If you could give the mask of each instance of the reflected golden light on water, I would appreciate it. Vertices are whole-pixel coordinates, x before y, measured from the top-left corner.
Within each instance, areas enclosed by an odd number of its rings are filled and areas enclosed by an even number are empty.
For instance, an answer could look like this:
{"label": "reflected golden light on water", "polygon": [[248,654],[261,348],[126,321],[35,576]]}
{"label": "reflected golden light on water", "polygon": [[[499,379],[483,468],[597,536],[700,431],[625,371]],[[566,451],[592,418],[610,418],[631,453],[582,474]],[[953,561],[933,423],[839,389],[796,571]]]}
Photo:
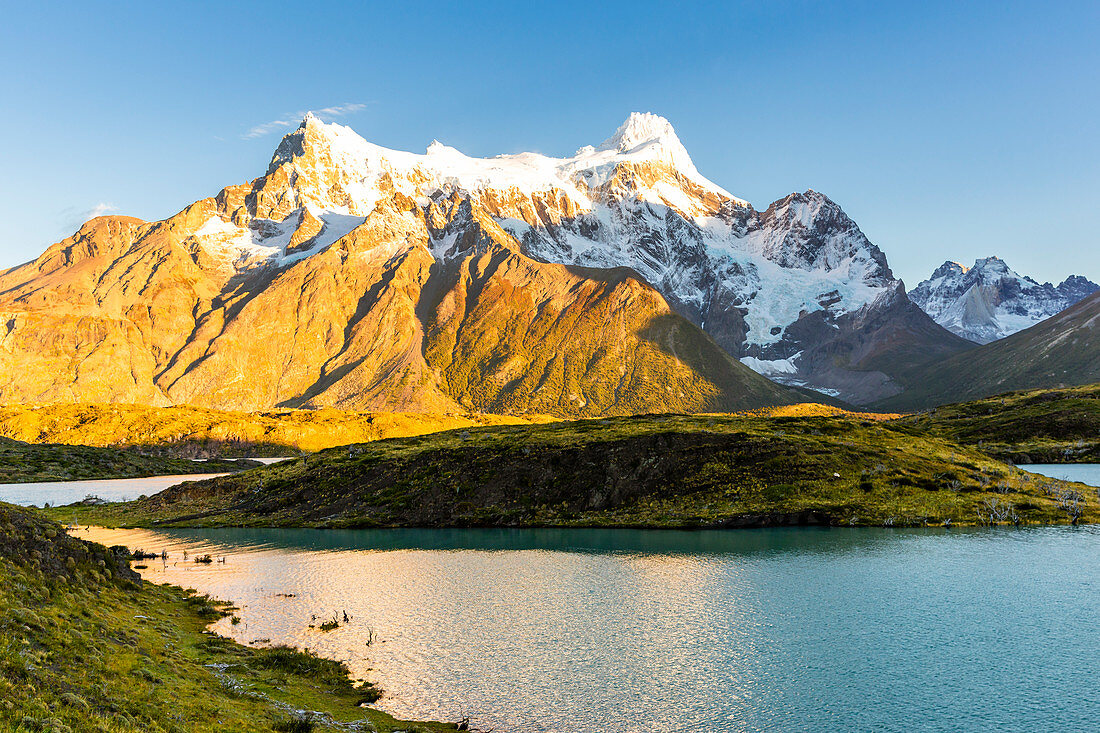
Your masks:
{"label": "reflected golden light on water", "polygon": [[[464,695],[472,685],[489,689],[506,684],[510,690],[494,720],[508,726],[512,709],[550,705],[571,709],[574,719],[599,718],[607,713],[585,690],[629,669],[623,682],[637,690],[638,699],[659,717],[671,697],[689,688],[694,666],[692,650],[715,632],[707,622],[709,584],[737,582],[730,572],[699,556],[634,553],[607,554],[542,550],[291,550],[259,544],[234,546],[194,534],[92,528],[78,532],[86,539],[168,554],[168,560],[145,560],[144,579],[190,587],[237,604],[239,624],[221,618],[211,628],[242,643],[289,643],[347,663],[354,677],[367,677],[388,691],[379,705],[396,715],[455,719],[483,712],[477,695]],[[346,613],[351,621],[328,633],[315,628],[323,621]],[[195,564],[194,556],[209,553],[225,563]],[[737,615],[738,597],[723,603],[724,616]],[[661,721],[637,721],[642,731]],[[517,704],[523,695],[532,696],[529,705]]]}

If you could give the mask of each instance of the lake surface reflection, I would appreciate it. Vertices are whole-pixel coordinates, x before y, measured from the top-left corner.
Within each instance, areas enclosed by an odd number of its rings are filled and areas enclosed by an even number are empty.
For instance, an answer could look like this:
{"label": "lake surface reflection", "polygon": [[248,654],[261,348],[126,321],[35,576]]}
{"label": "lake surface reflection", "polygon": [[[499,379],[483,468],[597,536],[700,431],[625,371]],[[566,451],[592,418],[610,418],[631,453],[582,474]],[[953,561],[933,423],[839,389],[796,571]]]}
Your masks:
{"label": "lake surface reflection", "polygon": [[[217,631],[247,643],[262,639],[301,646],[347,662],[355,674],[378,681],[388,692],[379,705],[400,716],[454,720],[468,716],[480,727],[506,731],[903,731],[1072,730],[1089,728],[1100,715],[1100,687],[1093,676],[1100,665],[1100,531],[1091,527],[1014,530],[956,530],[796,529],[688,532],[613,530],[80,530],[81,537],[171,554],[167,562],[151,561],[142,573],[152,581],[179,583],[238,603],[241,623],[218,622]],[[205,566],[182,560],[182,550],[226,556],[226,563]],[[352,622],[328,633],[308,627],[346,610]]]}
{"label": "lake surface reflection", "polygon": [[[0,501],[26,506],[42,506],[47,503],[53,506],[62,506],[81,501],[90,496],[112,502],[132,500],[143,496],[150,496],[172,486],[188,481],[196,481],[226,475],[224,472],[196,474],[165,475],[122,479],[97,479],[72,481],[33,482],[0,484]],[[247,459],[267,465],[293,459],[285,457]]]}
{"label": "lake surface reflection", "polygon": [[136,499],[143,495],[152,495],[172,486],[188,481],[196,481],[224,475],[223,473],[156,476],[124,479],[99,479],[76,481],[34,482],[7,484],[0,484],[0,501],[26,506],[42,506],[47,503],[53,506],[62,506],[81,501],[90,495],[108,501],[123,501]]}

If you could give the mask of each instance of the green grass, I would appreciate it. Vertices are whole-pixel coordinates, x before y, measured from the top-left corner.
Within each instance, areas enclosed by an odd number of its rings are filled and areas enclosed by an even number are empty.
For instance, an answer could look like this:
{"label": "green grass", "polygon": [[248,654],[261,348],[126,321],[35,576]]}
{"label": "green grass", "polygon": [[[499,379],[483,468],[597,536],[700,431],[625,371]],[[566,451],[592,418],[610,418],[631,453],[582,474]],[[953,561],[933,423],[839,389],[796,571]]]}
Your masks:
{"label": "green grass", "polygon": [[[720,415],[668,415],[589,420],[546,425],[450,431],[417,438],[387,440],[323,451],[306,458],[239,475],[185,484],[137,502],[79,509],[78,521],[109,526],[177,526],[434,527],[495,526],[706,527],[806,524],[912,526],[983,523],[991,505],[1012,505],[1017,522],[1046,524],[1070,521],[1062,494],[1079,493],[1080,521],[1098,521],[1100,513],[1095,490],[1028,474],[945,438],[855,417],[763,417]],[[54,514],[68,520],[72,512]]]}
{"label": "green grass", "polygon": [[972,446],[991,456],[1016,463],[1083,463],[1100,462],[1100,383],[1081,387],[1015,392],[975,401],[944,406],[897,420],[896,427],[911,434],[931,434]]}
{"label": "green grass", "polygon": [[199,462],[185,459],[161,457],[143,454],[136,451],[74,445],[48,444],[32,444],[0,437],[0,483],[12,483],[98,479],[129,478],[164,475],[233,472],[257,466],[256,462],[217,460]]}
{"label": "green grass", "polygon": [[[334,730],[333,722],[365,721],[381,732],[455,730],[452,724],[402,722],[359,704],[376,700],[379,692],[370,685],[354,686],[342,664],[288,648],[252,649],[206,631],[207,624],[230,610],[225,604],[177,587],[141,583],[119,555],[105,548],[67,536],[58,525],[30,511],[0,503],[0,731],[161,732],[294,730],[295,720],[311,718],[316,730]],[[295,711],[316,711],[322,715],[312,717]]]}

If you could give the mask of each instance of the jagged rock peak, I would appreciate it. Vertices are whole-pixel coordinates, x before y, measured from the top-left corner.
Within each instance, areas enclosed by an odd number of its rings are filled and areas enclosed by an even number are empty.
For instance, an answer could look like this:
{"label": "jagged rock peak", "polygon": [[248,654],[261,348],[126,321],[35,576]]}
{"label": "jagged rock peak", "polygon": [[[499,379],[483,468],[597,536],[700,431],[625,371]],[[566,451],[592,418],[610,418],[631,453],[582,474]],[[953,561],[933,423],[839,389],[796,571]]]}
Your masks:
{"label": "jagged rock peak", "polygon": [[268,170],[268,175],[281,165],[308,154],[309,149],[323,150],[330,154],[337,152],[347,155],[349,161],[368,158],[368,149],[377,147],[371,145],[350,128],[334,123],[326,123],[309,111],[298,127],[283,137],[273,154]]}
{"label": "jagged rock peak", "polygon": [[[993,277],[993,278],[1005,276],[1012,277],[1019,277],[1003,260],[996,256],[992,256],[984,258],[980,258],[975,261],[974,266],[970,269],[976,273],[979,277]],[[1035,282],[1032,278],[1025,276],[1022,278],[1030,282]]]}
{"label": "jagged rock peak", "polygon": [[883,287],[893,282],[893,276],[883,252],[868,240],[855,222],[834,202],[822,193],[809,189],[802,193],[793,193],[771,204],[760,217],[760,223],[771,231],[762,250],[771,260],[785,267],[799,267],[805,269],[846,270],[855,279],[877,287]]}
{"label": "jagged rock peak", "polygon": [[1057,287],[1017,273],[1000,257],[991,256],[977,259],[972,267],[968,268],[956,262],[946,262],[935,270],[929,279],[921,283],[909,293],[911,298],[936,321],[946,328],[965,338],[980,343],[994,341],[1031,326],[1069,307],[1100,288],[1083,277],[1073,276]]}
{"label": "jagged rock peak", "polygon": [[808,188],[804,193],[794,192],[772,203],[767,211],[784,216],[803,220],[807,222],[811,221],[823,211],[838,212],[846,218],[848,218],[839,205],[834,202],[824,194]]}
{"label": "jagged rock peak", "polygon": [[1077,275],[1070,275],[1056,288],[1061,292],[1076,302],[1100,290],[1100,286],[1083,276]]}
{"label": "jagged rock peak", "polygon": [[956,261],[946,261],[934,271],[931,277],[932,280],[952,276],[960,276],[969,271],[969,268]]}

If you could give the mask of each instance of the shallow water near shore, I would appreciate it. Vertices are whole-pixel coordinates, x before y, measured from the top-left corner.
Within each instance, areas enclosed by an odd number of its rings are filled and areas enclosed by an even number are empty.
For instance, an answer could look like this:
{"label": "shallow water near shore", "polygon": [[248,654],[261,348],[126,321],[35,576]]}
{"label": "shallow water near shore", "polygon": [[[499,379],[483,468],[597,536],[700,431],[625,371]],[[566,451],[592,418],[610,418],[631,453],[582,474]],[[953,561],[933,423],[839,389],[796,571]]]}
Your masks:
{"label": "shallow water near shore", "polygon": [[[154,476],[122,479],[94,479],[74,481],[31,482],[0,484],[0,501],[26,506],[42,506],[47,503],[53,506],[62,506],[81,501],[90,495],[109,502],[134,500],[144,495],[149,496],[186,481],[197,481],[224,475],[226,473],[204,473]],[[266,465],[293,459],[283,457],[271,458],[248,458]]]}
{"label": "shallow water near shore", "polygon": [[1018,468],[1053,478],[1084,483],[1096,487],[1100,487],[1100,464],[1020,464]]}
{"label": "shallow water near shore", "polygon": [[81,501],[90,496],[111,502],[133,500],[143,495],[152,495],[170,487],[188,481],[197,481],[227,474],[221,473],[205,474],[188,474],[116,479],[96,479],[73,481],[32,482],[8,484],[0,484],[0,501],[26,506],[62,506]]}
{"label": "shallow water near shore", "polygon": [[[1100,529],[1089,527],[960,530],[792,529],[684,532],[633,530],[79,530],[79,537],[170,554],[167,562],[152,559],[141,573],[151,581],[176,583],[238,603],[240,624],[220,620],[215,630],[246,643],[288,643],[348,662],[355,676],[367,676],[388,690],[378,706],[401,716],[453,720],[468,716],[480,727],[504,731],[907,731],[1068,730],[1088,728],[1100,715],[1100,689],[1093,676],[1100,663],[1100,574]],[[335,616],[342,625],[332,632],[309,628]],[[194,564],[195,553],[210,553],[225,563]]]}

